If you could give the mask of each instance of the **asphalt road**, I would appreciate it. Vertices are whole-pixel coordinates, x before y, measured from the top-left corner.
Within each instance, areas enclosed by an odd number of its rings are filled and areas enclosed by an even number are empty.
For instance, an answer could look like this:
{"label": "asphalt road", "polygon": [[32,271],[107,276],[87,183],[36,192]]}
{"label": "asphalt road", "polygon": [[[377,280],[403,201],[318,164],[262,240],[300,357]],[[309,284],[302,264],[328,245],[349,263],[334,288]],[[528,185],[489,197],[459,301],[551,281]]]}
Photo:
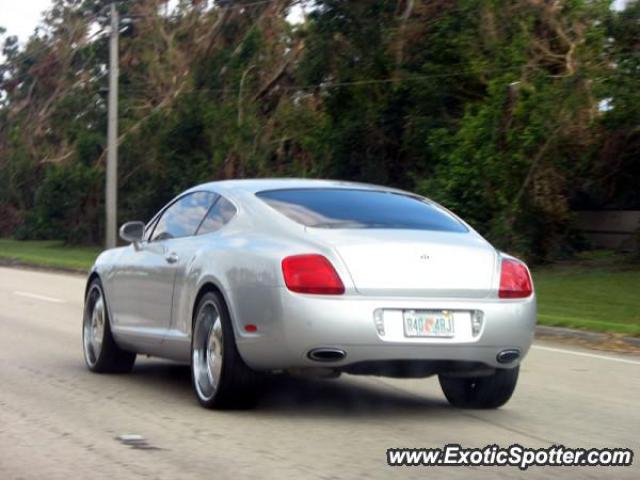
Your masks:
{"label": "asphalt road", "polygon": [[[279,478],[503,478],[640,478],[640,357],[607,354],[537,342],[524,363],[520,383],[510,403],[496,411],[460,411],[447,406],[436,379],[400,380],[345,376],[336,380],[276,379],[269,384],[256,410],[217,413],[199,408],[191,390],[188,368],[156,359],[139,359],[131,375],[93,375],[85,369],[81,351],[81,319],[84,279],[79,276],[0,268],[0,479],[149,478]],[[531,448],[561,444],[570,447],[631,447],[636,453],[633,467],[534,467],[524,472],[512,467],[387,467],[386,449],[392,447],[440,447],[450,442],[476,448],[495,443],[505,447],[515,442]],[[126,434],[143,436],[131,445],[117,437]]]}

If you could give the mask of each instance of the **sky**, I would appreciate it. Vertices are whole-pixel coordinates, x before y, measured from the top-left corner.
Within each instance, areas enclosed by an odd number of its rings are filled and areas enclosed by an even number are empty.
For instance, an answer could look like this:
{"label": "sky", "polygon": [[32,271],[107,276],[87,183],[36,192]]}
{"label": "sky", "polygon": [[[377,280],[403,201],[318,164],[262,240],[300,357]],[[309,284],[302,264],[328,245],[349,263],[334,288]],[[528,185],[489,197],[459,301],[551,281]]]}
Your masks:
{"label": "sky", "polygon": [[21,43],[26,41],[33,32],[41,17],[41,13],[50,6],[52,0],[0,0],[0,26],[6,28],[9,35],[17,35]]}
{"label": "sky", "polygon": [[[33,32],[41,17],[41,13],[50,6],[52,0],[0,0],[0,26],[5,27],[8,35],[17,35],[21,43],[25,42]],[[619,9],[623,7],[627,0],[615,0],[614,4],[614,8]]]}

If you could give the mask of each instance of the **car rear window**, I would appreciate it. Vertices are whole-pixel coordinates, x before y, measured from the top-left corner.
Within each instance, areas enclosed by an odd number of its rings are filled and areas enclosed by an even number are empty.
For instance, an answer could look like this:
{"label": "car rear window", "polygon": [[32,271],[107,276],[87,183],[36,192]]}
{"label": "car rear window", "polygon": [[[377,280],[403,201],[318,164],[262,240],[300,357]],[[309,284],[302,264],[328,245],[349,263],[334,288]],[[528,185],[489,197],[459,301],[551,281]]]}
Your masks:
{"label": "car rear window", "polygon": [[276,210],[292,220],[309,227],[324,228],[366,228],[426,230],[452,232],[466,232],[467,228],[459,221],[445,211],[418,198],[403,194],[381,191],[353,189],[310,188],[306,189],[290,189],[263,191],[255,194]]}

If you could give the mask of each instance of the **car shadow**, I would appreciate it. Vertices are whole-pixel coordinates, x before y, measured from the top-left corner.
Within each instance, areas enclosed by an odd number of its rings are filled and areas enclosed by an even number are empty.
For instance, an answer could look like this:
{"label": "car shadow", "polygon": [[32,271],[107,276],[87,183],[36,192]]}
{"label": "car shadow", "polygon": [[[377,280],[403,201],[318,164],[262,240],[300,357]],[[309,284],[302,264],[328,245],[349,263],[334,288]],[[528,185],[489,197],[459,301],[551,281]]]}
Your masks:
{"label": "car shadow", "polygon": [[379,418],[383,415],[406,415],[417,414],[424,416],[426,412],[448,408],[448,404],[443,400],[419,396],[416,394],[366,380],[362,377],[344,375],[337,379],[312,379],[283,375],[270,378],[257,406],[257,410],[274,414],[299,415],[315,414],[325,416],[341,416],[346,414],[365,417],[372,416]]}
{"label": "car shadow", "polygon": [[[418,415],[422,417],[431,413],[440,415],[451,409],[445,399],[424,397],[375,381],[368,381],[363,377],[344,375],[337,379],[321,379],[280,375],[269,375],[261,387],[260,396],[255,408],[242,414],[278,416],[279,415],[318,416],[328,417],[346,415],[379,418],[383,415],[403,416]],[[132,383],[143,384],[166,395],[168,391],[193,405],[196,401],[192,389],[189,367],[160,361],[145,361],[136,364],[132,373],[128,377]]]}

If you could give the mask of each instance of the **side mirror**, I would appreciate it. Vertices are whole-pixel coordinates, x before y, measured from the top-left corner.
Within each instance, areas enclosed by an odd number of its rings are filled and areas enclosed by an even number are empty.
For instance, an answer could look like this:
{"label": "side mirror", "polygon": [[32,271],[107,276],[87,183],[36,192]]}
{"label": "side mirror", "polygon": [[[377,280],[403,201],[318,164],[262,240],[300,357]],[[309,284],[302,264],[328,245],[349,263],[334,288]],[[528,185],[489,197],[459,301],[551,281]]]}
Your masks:
{"label": "side mirror", "polygon": [[132,221],[126,223],[122,225],[119,231],[120,238],[127,242],[132,243],[136,246],[143,240],[144,234],[145,224],[140,221]]}

